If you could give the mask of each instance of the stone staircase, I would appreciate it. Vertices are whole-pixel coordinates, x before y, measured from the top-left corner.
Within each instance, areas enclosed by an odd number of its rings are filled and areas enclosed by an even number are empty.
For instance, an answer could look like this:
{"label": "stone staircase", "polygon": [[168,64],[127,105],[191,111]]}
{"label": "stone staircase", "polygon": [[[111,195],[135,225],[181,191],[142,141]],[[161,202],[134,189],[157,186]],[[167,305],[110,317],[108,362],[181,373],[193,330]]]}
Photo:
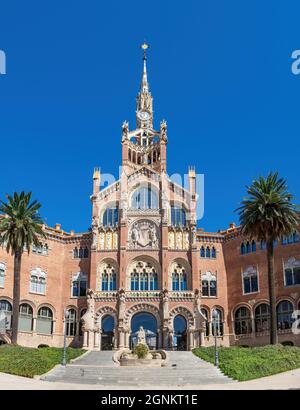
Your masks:
{"label": "stone staircase", "polygon": [[58,367],[48,374],[42,377],[42,380],[57,382],[109,386],[120,389],[130,387],[144,388],[153,386],[160,388],[173,386],[174,387],[186,387],[190,386],[222,384],[235,383],[225,376],[217,369],[212,365],[198,358],[190,352],[168,352],[169,359],[166,367],[159,368],[129,367],[120,367],[115,364],[112,359],[113,352],[90,352],[81,359],[65,367]]}

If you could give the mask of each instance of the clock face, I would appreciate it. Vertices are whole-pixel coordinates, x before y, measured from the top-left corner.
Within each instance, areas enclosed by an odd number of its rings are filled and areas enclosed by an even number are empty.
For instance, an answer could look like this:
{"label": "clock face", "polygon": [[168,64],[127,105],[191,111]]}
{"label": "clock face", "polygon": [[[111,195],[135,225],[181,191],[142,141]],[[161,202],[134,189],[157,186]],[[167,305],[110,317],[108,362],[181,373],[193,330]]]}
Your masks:
{"label": "clock face", "polygon": [[150,114],[146,111],[142,111],[138,113],[138,116],[140,120],[144,121],[148,121],[150,118]]}

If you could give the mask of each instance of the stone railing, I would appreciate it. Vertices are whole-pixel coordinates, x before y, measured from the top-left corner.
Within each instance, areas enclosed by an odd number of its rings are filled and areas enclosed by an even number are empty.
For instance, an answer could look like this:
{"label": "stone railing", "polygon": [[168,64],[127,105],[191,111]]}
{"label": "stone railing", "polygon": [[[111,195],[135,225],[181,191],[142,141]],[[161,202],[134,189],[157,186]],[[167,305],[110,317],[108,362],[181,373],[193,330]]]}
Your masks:
{"label": "stone railing", "polygon": [[101,191],[100,191],[99,195],[99,199],[102,200],[106,198],[108,196],[115,192],[121,191],[120,190],[120,182],[118,181],[106,188]]}
{"label": "stone railing", "polygon": [[126,298],[131,299],[141,299],[160,298],[161,291],[127,291],[126,294]]}
{"label": "stone railing", "polygon": [[195,296],[193,291],[170,291],[169,294],[170,299],[191,300],[194,300]]}
{"label": "stone railing", "polygon": [[118,296],[118,292],[114,291],[98,291],[94,293],[94,298],[97,299],[113,300],[117,300]]}

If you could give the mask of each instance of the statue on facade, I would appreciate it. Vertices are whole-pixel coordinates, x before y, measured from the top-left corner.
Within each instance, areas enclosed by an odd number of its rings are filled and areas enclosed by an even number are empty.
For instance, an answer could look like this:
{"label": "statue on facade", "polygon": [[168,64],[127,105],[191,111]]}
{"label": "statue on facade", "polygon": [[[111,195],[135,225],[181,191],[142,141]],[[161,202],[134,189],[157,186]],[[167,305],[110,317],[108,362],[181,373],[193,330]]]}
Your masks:
{"label": "statue on facade", "polygon": [[155,225],[153,225],[149,227],[149,237],[152,243],[152,247],[153,245],[154,247],[158,245],[158,242],[156,229]]}
{"label": "statue on facade", "polygon": [[119,320],[123,320],[124,318],[125,313],[126,309],[126,299],[125,292],[122,288],[119,293]]}
{"label": "statue on facade", "polygon": [[137,342],[138,344],[142,344],[147,346],[146,339],[146,333],[143,327],[141,326],[138,332],[137,333]]}
{"label": "statue on facade", "polygon": [[122,142],[123,142],[128,139],[129,129],[129,123],[126,121],[125,120],[122,126]]}
{"label": "statue on facade", "polygon": [[94,331],[95,329],[95,305],[94,294],[93,290],[89,289],[87,291],[87,306],[88,304],[87,312],[83,315],[82,319],[83,325],[83,330],[86,331]]}
{"label": "statue on facade", "polygon": [[160,130],[161,138],[163,141],[167,142],[167,122],[164,120],[163,120],[160,125]]}
{"label": "statue on facade", "polygon": [[136,246],[138,242],[139,238],[139,233],[138,224],[135,224],[133,227],[132,231],[131,232],[131,239],[134,246]]}
{"label": "statue on facade", "polygon": [[169,318],[169,294],[167,289],[166,288],[163,292],[163,298],[162,296],[163,306],[163,318],[164,320],[168,320]]}

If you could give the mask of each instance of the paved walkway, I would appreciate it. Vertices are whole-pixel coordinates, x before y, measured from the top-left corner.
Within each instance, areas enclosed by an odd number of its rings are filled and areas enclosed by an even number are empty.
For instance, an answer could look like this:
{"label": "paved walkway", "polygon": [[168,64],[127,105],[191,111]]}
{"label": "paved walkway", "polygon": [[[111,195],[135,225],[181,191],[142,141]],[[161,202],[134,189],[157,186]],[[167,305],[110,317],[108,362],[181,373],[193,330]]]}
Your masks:
{"label": "paved walkway", "polygon": [[[222,375],[213,367],[197,358],[188,352],[181,352],[171,353],[168,367],[159,369],[155,368],[148,372],[143,369],[129,369],[130,373],[122,373],[125,368],[115,367],[111,361],[111,354],[106,353],[100,358],[96,351],[87,355],[64,370],[57,368],[45,377],[46,381],[30,379],[0,373],[0,390],[116,390],[155,390],[159,389],[172,390],[255,390],[300,389],[300,369],[248,382],[240,383],[234,382]],[[106,381],[102,378],[110,370],[119,375],[117,380],[122,381],[115,384],[110,385],[111,377]],[[150,374],[153,370],[156,379]],[[67,380],[70,371],[72,378]],[[165,381],[167,376],[167,380],[163,386],[161,380]],[[141,384],[141,379],[147,381],[147,386],[143,381]],[[125,375],[131,379],[124,380]],[[193,366],[193,372],[189,367]]]}

